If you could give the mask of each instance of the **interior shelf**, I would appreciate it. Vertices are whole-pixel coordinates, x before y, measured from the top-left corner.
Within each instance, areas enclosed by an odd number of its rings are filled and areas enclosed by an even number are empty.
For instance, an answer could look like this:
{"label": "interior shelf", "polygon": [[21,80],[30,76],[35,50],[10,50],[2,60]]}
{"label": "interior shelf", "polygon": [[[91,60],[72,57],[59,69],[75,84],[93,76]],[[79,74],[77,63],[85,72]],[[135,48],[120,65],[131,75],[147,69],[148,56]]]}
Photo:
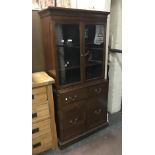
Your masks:
{"label": "interior shelf", "polygon": [[72,67],[67,67],[64,69],[68,70],[75,69],[79,69],[81,67],[79,66],[70,66]]}
{"label": "interior shelf", "polygon": [[85,47],[86,50],[94,50],[92,51],[97,50],[102,50],[104,49],[99,47],[97,48],[89,47]]}
{"label": "interior shelf", "polygon": [[61,47],[74,48],[80,48],[80,46],[75,44],[67,44],[69,45],[65,44],[58,44],[57,47]]}
{"label": "interior shelf", "polygon": [[[64,69],[67,70],[80,69],[80,66],[73,66],[69,67],[65,67]],[[59,70],[62,71],[64,70]]]}
{"label": "interior shelf", "polygon": [[93,61],[88,61],[86,65],[86,67],[92,67],[93,66],[102,65],[102,61],[98,61],[94,60],[95,61],[91,60]]}

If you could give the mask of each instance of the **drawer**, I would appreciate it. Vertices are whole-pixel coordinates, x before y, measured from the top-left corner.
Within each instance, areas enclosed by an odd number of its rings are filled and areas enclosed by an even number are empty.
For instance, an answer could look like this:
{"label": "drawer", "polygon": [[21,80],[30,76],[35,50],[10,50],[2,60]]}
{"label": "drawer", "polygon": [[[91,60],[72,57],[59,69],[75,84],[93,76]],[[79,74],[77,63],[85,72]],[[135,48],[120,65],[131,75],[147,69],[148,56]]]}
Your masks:
{"label": "drawer", "polygon": [[88,86],[88,91],[87,92],[89,97],[101,95],[104,95],[102,94],[107,95],[108,93],[108,83],[104,83],[104,84],[97,85],[89,87]]}
{"label": "drawer", "polygon": [[47,133],[49,134],[46,134],[32,140],[32,152],[33,154],[37,154],[46,150],[50,149],[52,146],[52,142],[51,133]]}
{"label": "drawer", "polygon": [[106,103],[103,102],[103,97],[98,97],[100,98],[96,98],[89,101],[89,104],[87,114],[87,127],[88,129],[97,127],[99,125],[103,124],[107,122],[107,108]]}
{"label": "drawer", "polygon": [[100,106],[106,108],[107,108],[107,95],[106,97],[103,93],[102,95],[88,99],[87,102],[87,107],[90,108],[96,106]]}
{"label": "drawer", "polygon": [[32,95],[41,94],[47,93],[46,92],[46,87],[40,87],[36,88],[33,88],[32,91]]}
{"label": "drawer", "polygon": [[46,119],[48,120],[41,121],[37,123],[33,123],[32,126],[32,137],[33,139],[43,135],[46,134],[50,133],[51,131],[50,122],[51,124],[50,119]]}
{"label": "drawer", "polygon": [[33,104],[40,104],[45,101],[47,101],[47,96],[46,87],[42,87],[38,88],[34,88],[32,91],[32,100]]}
{"label": "drawer", "polygon": [[62,106],[64,106],[70,104],[70,103],[78,101],[87,97],[85,90],[86,89],[79,89],[79,90],[68,92],[64,94],[60,94],[61,98],[61,102]]}
{"label": "drawer", "polygon": [[49,111],[48,102],[45,103],[47,104],[43,104],[38,106],[33,106],[32,109],[32,121],[33,123],[36,122],[47,119],[48,117],[49,119]]}
{"label": "drawer", "polygon": [[36,96],[35,94],[32,100],[33,105],[34,104],[35,104],[39,105],[37,104],[43,104],[41,103],[47,101],[47,94],[37,94]]}
{"label": "drawer", "polygon": [[77,126],[84,123],[86,119],[85,110],[86,109],[85,106],[85,101],[80,101],[82,102],[78,102],[77,101],[76,106],[71,106],[71,107],[66,109],[63,111],[58,111],[59,125],[60,128],[62,129],[66,129],[73,128],[71,127]]}

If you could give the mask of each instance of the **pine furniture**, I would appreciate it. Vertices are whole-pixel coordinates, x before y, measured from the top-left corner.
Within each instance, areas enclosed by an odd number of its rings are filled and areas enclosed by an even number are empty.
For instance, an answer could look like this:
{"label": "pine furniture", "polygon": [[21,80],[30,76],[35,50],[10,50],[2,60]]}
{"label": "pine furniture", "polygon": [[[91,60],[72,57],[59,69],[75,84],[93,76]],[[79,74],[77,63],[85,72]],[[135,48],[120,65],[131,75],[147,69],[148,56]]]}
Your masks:
{"label": "pine furniture", "polygon": [[49,76],[44,72],[37,72],[32,74],[32,152],[33,154],[37,154],[44,151],[49,149],[52,148],[54,149],[57,148],[57,135],[55,121],[54,110],[53,93],[52,88],[52,84],[54,84],[54,79]]}

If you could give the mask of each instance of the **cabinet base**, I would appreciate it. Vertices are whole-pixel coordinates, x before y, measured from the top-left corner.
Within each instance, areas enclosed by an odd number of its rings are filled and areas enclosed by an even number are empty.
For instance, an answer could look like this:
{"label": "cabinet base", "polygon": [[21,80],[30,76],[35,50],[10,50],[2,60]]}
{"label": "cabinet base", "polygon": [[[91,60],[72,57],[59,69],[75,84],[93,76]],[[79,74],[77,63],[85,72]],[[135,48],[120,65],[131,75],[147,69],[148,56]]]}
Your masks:
{"label": "cabinet base", "polygon": [[109,123],[107,122],[95,128],[91,129],[88,131],[74,138],[64,142],[61,142],[59,139],[58,145],[59,143],[59,148],[62,149],[64,149],[70,145],[75,143],[76,142],[77,142],[87,137],[100,130],[109,126]]}

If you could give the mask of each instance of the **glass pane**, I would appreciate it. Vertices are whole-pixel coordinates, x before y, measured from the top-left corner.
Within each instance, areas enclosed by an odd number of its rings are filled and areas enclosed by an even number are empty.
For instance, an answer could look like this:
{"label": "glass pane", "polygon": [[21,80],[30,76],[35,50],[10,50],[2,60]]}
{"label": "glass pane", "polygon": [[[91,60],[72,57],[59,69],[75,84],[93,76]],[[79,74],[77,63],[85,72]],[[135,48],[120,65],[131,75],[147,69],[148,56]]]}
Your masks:
{"label": "glass pane", "polygon": [[103,56],[104,38],[104,25],[96,25],[93,24],[89,25],[85,25],[85,32],[84,36],[85,40],[85,54],[86,70],[86,79],[89,79],[98,77],[102,76],[103,70]]}
{"label": "glass pane", "polygon": [[59,81],[61,85],[67,84],[80,81],[80,39],[79,34],[80,36],[79,29],[79,25],[77,24],[56,24],[56,39],[57,53],[58,63],[59,77]]}

